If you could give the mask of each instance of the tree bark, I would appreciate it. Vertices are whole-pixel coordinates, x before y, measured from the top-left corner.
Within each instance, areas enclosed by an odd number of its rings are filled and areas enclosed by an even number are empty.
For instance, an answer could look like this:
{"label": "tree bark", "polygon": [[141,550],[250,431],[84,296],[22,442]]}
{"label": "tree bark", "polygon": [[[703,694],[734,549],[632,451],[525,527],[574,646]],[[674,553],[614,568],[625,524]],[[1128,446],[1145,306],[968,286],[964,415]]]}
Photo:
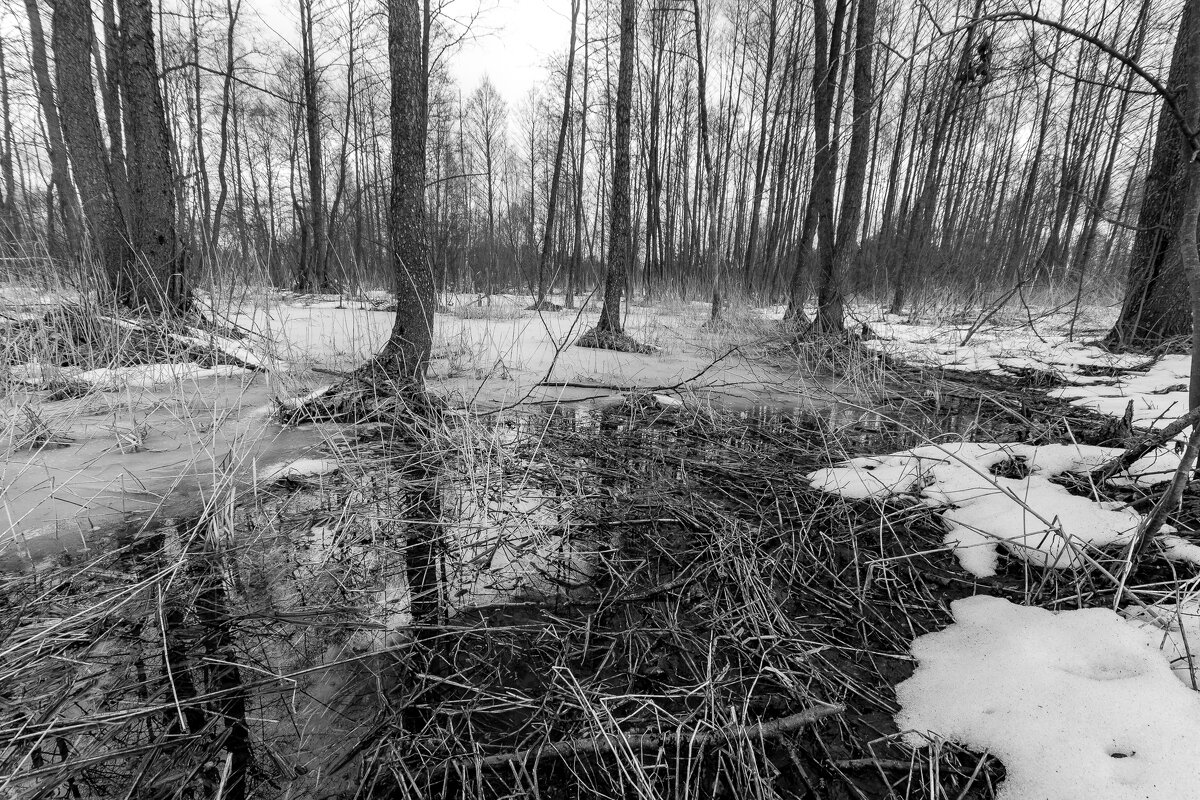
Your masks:
{"label": "tree bark", "polygon": [[136,297],[135,283],[127,271],[131,259],[129,234],[117,203],[110,181],[89,58],[92,51],[93,31],[89,10],[84,4],[72,2],[56,2],[52,14],[52,32],[59,105],[63,133],[70,155],[71,168],[82,195],[82,208],[105,278],[121,303],[132,303]]}
{"label": "tree bark", "polygon": [[44,35],[37,0],[24,0],[30,27],[31,61],[35,79],[39,103],[45,118],[52,184],[57,192],[66,237],[70,248],[79,248],[82,244],[82,210],[75,186],[72,182],[68,158],[68,151],[58,109],[55,102],[54,85],[51,81]]}
{"label": "tree bark", "polygon": [[856,248],[870,143],[871,113],[874,102],[873,58],[876,15],[876,0],[859,0],[856,29],[851,141],[846,163],[843,195],[835,240],[831,254],[822,263],[821,278],[818,296],[817,329],[827,332],[841,332],[844,327],[844,307],[841,280],[847,271]]}
{"label": "tree bark", "polygon": [[790,321],[804,322],[804,282],[813,262],[812,245],[815,239],[818,250],[816,264],[824,264],[826,258],[820,248],[827,248],[831,253],[833,246],[833,228],[832,215],[837,163],[836,146],[832,132],[834,102],[841,62],[841,44],[842,26],[845,14],[845,0],[837,0],[833,20],[830,24],[825,0],[814,0],[815,60],[813,79],[813,112],[814,138],[813,175],[789,290],[789,304],[784,317]]}
{"label": "tree bark", "polygon": [[7,63],[5,59],[3,42],[0,42],[0,245],[7,241],[15,241],[19,235],[20,223],[15,204],[16,184],[13,166],[13,133]]}
{"label": "tree bark", "polygon": [[[1179,300],[1188,293],[1188,276],[1179,250],[1172,242],[1178,231],[1187,187],[1187,159],[1191,151],[1186,135],[1173,115],[1162,108],[1159,114],[1155,143],[1132,249],[1125,297],[1120,316],[1105,342],[1115,347],[1152,346],[1170,338],[1188,335],[1192,328],[1190,308]],[[1200,90],[1189,83],[1198,55],[1187,46],[1193,31],[1200,23],[1200,0],[1187,0],[1184,5],[1168,80],[1168,88],[1175,92],[1185,118],[1195,117],[1194,111],[1200,104]]]}
{"label": "tree bark", "polygon": [[[388,376],[399,384],[422,385],[432,349],[433,326],[435,307],[435,287],[432,266],[429,262],[425,222],[426,119],[426,76],[423,69],[421,12],[416,0],[389,0],[389,60],[391,75],[391,194],[390,215],[392,258],[396,284],[397,311],[392,331],[379,359]],[[414,618],[418,618],[417,601],[414,597]]]}
{"label": "tree bark", "polygon": [[219,146],[217,172],[218,186],[218,195],[214,209],[212,223],[212,247],[214,252],[219,243],[225,206],[228,198],[229,180],[226,172],[229,148],[229,126],[232,103],[233,83],[235,75],[235,32],[241,6],[240,0],[227,0],[226,6],[227,20],[225,59],[226,72],[222,86],[222,99],[219,129]]}
{"label": "tree bark", "polygon": [[324,173],[320,122],[319,91],[315,53],[312,8],[312,0],[301,0],[302,72],[308,169],[310,247],[307,262],[303,264],[299,287],[301,291],[318,292],[327,290],[330,286],[327,268],[327,224],[324,193]]}
{"label": "tree bark", "polygon": [[190,293],[187,280],[185,250],[176,230],[176,190],[170,140],[158,76],[153,33],[151,0],[120,0],[123,95],[123,120],[126,137],[132,218],[129,222],[135,254],[128,277],[132,285],[134,305],[146,307],[154,313],[170,313],[186,310],[190,303]]}
{"label": "tree bark", "polygon": [[623,332],[621,317],[621,301],[632,249],[630,198],[630,147],[634,36],[635,28],[635,0],[621,0],[620,49],[615,114],[616,118],[609,227],[610,231],[603,306],[596,330],[601,333],[618,334]]}

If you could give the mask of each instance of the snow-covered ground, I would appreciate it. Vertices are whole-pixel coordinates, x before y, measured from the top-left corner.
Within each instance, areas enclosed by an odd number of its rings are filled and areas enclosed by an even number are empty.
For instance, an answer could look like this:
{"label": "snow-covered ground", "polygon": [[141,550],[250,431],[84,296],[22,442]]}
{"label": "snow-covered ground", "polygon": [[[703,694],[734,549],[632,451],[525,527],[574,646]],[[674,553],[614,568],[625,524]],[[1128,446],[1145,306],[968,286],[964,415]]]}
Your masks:
{"label": "snow-covered ground", "polygon": [[[181,344],[218,348],[240,364],[209,367],[186,361],[83,369],[34,360],[0,369],[8,393],[0,398],[0,434],[6,433],[7,454],[0,472],[0,550],[25,556],[71,543],[85,545],[90,529],[128,513],[177,509],[228,490],[287,477],[310,478],[332,464],[325,445],[333,431],[279,426],[269,414],[273,404],[308,395],[358,366],[378,350],[391,330],[394,313],[376,310],[381,299],[353,301],[261,293],[209,310],[215,319],[243,330],[242,340],[200,333],[178,335]],[[710,401],[807,409],[821,408],[838,391],[835,387],[763,365],[736,349],[764,333],[753,328],[719,332],[707,329],[708,304],[682,303],[629,308],[626,329],[636,339],[658,349],[652,356],[573,347],[574,340],[597,322],[598,309],[541,314],[525,310],[527,297],[497,296],[480,305],[473,296],[442,297],[449,309],[437,314],[430,387],[470,413],[526,402],[543,406],[559,402],[619,402],[628,390],[656,389],[663,408]],[[51,293],[16,290],[1,298],[35,317],[71,298]],[[44,388],[63,389],[65,399],[48,402]],[[118,327],[137,327],[132,321],[112,320]]]}
{"label": "snow-covered ground", "polygon": [[[488,410],[521,402],[564,402],[619,394],[621,390],[675,387],[677,394],[737,403],[770,404],[806,408],[823,405],[831,394],[812,382],[758,363],[735,348],[755,340],[755,331],[715,332],[707,329],[708,304],[676,304],[628,308],[625,329],[634,339],[657,349],[651,356],[572,346],[577,338],[596,325],[599,307],[541,313],[526,310],[530,298],[500,294],[481,306],[473,296],[445,296],[449,310],[435,314],[435,342],[429,380],[431,388],[454,403]],[[315,367],[317,374],[350,371],[376,353],[389,335],[395,314],[373,310],[369,302],[309,301],[243,303],[229,316],[263,342],[275,357],[275,369],[286,369],[302,379]]]}
{"label": "snow-covered ground", "polygon": [[950,323],[928,323],[867,308],[862,313],[875,337],[864,341],[864,346],[910,363],[998,375],[1028,375],[1031,369],[1068,384],[1049,390],[1049,395],[1120,418],[1132,401],[1134,425],[1163,428],[1188,411],[1187,388],[1190,361],[1187,355],[1169,355],[1156,359],[1135,353],[1111,353],[1094,343],[1113,322],[1113,314],[1091,309],[1086,319],[1088,328],[1077,328],[1072,338],[1070,316],[1060,312],[1030,322],[1030,315],[999,315],[976,329],[976,322]]}
{"label": "snow-covered ground", "polygon": [[1159,648],[1164,633],[1158,627],[1124,619],[1110,610],[1095,608],[1054,613],[1041,608],[1018,606],[996,597],[978,596],[953,602],[954,625],[916,639],[911,650],[920,664],[911,678],[897,686],[898,726],[916,747],[926,742],[930,732],[1000,758],[1007,775],[996,796],[1000,800],[1170,800],[1197,796],[1200,782],[1200,695],[1178,680]]}
{"label": "snow-covered ground", "polygon": [[[1088,446],[961,443],[923,446],[889,456],[862,457],[811,473],[807,478],[814,487],[852,499],[910,497],[940,509],[947,526],[946,545],[954,550],[964,570],[983,578],[996,574],[999,557],[997,545],[1037,567],[1064,568],[1083,566],[1088,560],[1087,548],[1128,543],[1142,520],[1141,515],[1123,505],[1076,495],[1051,479],[1069,473],[1088,473],[1121,453],[1119,449]],[[1148,486],[1168,481],[1180,462],[1175,451],[1160,448],[1147,454],[1124,473],[1115,477],[1114,483]],[[1179,542],[1177,536],[1168,552],[1172,558],[1200,564],[1200,547]]]}
{"label": "snow-covered ground", "polygon": [[[913,746],[944,738],[1001,759],[1007,776],[997,796],[1009,800],[1034,798],[1140,800],[1200,796],[1200,751],[1193,733],[1200,721],[1196,658],[1200,650],[1200,597],[1177,590],[1149,606],[1138,600],[1119,614],[1099,607],[1056,613],[983,595],[953,602],[954,623],[945,630],[917,638],[911,650],[919,665],[912,678],[897,686],[898,725]],[[929,445],[887,456],[855,458],[809,474],[812,486],[853,500],[908,498],[938,508],[947,527],[946,542],[967,572],[982,577],[996,574],[1001,549],[1035,569],[1069,569],[1089,566],[1088,548],[1128,544],[1144,519],[1132,508],[1075,494],[1051,479],[1069,473],[1087,473],[1119,454],[1117,449],[1065,445],[979,444],[961,442]],[[1148,357],[1111,353],[1093,343],[1112,322],[1111,316],[1092,314],[1086,334],[1070,336],[1071,321],[1063,313],[1000,315],[980,326],[977,319],[937,325],[869,311],[864,315],[874,335],[864,345],[909,363],[1027,378],[1039,372],[1061,383],[1049,395],[1119,418],[1131,407],[1135,426],[1164,427],[1188,411],[1189,359],[1185,356]],[[1161,448],[1141,459],[1112,483],[1150,486],[1168,481],[1180,461],[1175,449]],[[1195,532],[1164,529],[1155,551],[1193,573],[1200,561]]]}

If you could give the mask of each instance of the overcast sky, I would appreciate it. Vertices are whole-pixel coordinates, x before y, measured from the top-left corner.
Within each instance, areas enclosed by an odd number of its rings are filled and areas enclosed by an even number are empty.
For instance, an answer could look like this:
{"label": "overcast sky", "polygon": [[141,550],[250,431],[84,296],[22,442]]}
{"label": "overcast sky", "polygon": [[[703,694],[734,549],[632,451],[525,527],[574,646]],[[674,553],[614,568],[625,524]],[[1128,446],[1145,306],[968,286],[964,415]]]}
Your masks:
{"label": "overcast sky", "polygon": [[[550,56],[564,49],[569,42],[570,0],[484,0],[485,4],[475,25],[476,37],[464,43],[449,63],[451,72],[466,93],[474,88],[486,73],[512,107],[528,93],[530,87],[547,79],[545,65]],[[473,6],[473,0],[459,0],[448,8],[453,14],[459,5],[466,12]]]}
{"label": "overcast sky", "polygon": [[[485,74],[491,78],[511,107],[525,97],[531,87],[545,80],[547,75],[546,64],[551,56],[564,50],[569,42],[570,0],[450,0],[442,12],[453,21],[463,24],[471,22],[470,32],[449,58],[449,72],[466,94],[475,88]],[[244,7],[255,20],[253,27],[260,28],[269,35],[286,41],[294,48],[299,49],[297,0],[249,0]]]}

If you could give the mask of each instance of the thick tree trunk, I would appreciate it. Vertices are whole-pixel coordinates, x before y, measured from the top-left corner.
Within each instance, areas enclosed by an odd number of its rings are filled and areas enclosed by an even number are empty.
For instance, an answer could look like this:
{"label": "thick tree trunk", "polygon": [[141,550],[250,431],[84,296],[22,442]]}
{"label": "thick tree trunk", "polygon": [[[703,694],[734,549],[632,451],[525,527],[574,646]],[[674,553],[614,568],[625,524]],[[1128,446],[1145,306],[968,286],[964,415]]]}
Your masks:
{"label": "thick tree trunk", "polygon": [[[1178,248],[1172,243],[1179,227],[1188,173],[1186,161],[1191,150],[1175,117],[1164,109],[1159,114],[1152,160],[1147,177],[1131,255],[1126,292],[1120,316],[1106,340],[1109,345],[1121,347],[1154,345],[1168,338],[1188,335],[1193,328],[1189,306],[1179,300],[1188,292],[1188,277]],[[1200,88],[1189,85],[1194,60],[1200,57],[1187,46],[1191,33],[1200,22],[1200,0],[1187,0],[1184,6],[1169,75],[1168,88],[1176,93],[1185,117],[1191,118],[1200,101]]]}
{"label": "thick tree trunk", "polygon": [[71,168],[82,195],[82,208],[106,280],[121,302],[133,303],[137,296],[135,283],[128,273],[128,264],[132,260],[129,245],[130,237],[110,183],[109,173],[89,58],[92,51],[93,29],[88,8],[80,3],[58,2],[53,8],[52,31],[59,105],[63,133],[70,154]]}
{"label": "thick tree trunk", "polygon": [[844,326],[843,293],[840,281],[847,271],[857,246],[857,232],[861,215],[871,127],[871,112],[874,102],[873,58],[876,14],[876,0],[859,0],[856,32],[851,141],[847,158],[842,201],[833,251],[822,263],[816,322],[818,329],[827,332],[840,332]]}
{"label": "thick tree trunk", "polygon": [[[396,283],[397,312],[391,335],[379,357],[380,362],[392,380],[402,384],[421,385],[431,353],[435,304],[435,288],[432,266],[429,262],[425,223],[426,77],[422,67],[421,13],[416,0],[389,0],[389,58],[391,73],[391,138],[392,178],[390,220],[393,265]],[[414,619],[418,616],[414,597]]]}
{"label": "thick tree trunk", "polygon": [[153,313],[169,313],[186,309],[190,302],[184,249],[176,229],[176,193],[170,141],[159,82],[153,34],[151,0],[120,0],[123,95],[123,119],[127,143],[127,167],[129,171],[132,218],[129,223],[135,255],[128,277],[132,285],[134,305],[148,307]]}
{"label": "thick tree trunk", "polygon": [[[832,259],[833,239],[833,225],[832,216],[837,164],[836,143],[832,135],[833,115],[837,83],[841,67],[841,40],[846,0],[837,0],[833,19],[831,24],[824,0],[816,0],[814,7],[815,45],[815,61],[813,77],[813,111],[814,139],[813,176],[789,291],[789,302],[785,317],[788,321],[804,322],[804,286],[815,255],[817,265],[823,264]],[[815,239],[818,250],[814,255],[811,247]]]}
{"label": "thick tree trunk", "polygon": [[610,232],[603,306],[596,330],[603,333],[618,334],[623,332],[621,317],[621,301],[632,249],[630,198],[630,147],[634,36],[635,28],[635,0],[621,0],[621,24],[619,64],[615,110],[616,114],[612,187],[610,202]]}

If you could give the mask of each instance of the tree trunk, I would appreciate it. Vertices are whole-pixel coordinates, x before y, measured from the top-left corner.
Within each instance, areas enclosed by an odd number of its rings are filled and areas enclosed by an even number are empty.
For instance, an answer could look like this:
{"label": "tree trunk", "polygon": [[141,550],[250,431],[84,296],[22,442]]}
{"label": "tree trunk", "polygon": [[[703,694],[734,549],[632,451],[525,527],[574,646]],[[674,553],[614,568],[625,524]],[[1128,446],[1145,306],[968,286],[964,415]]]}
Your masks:
{"label": "tree trunk", "polygon": [[79,198],[71,178],[67,148],[51,81],[45,44],[45,37],[36,0],[24,0],[30,27],[31,60],[37,86],[38,99],[45,119],[51,172],[51,181],[57,193],[66,236],[69,248],[79,248],[82,244],[82,211]]}
{"label": "tree trunk", "polygon": [[[421,12],[416,0],[389,0],[389,61],[391,73],[391,192],[390,219],[393,267],[396,281],[397,312],[391,335],[378,359],[389,377],[400,384],[421,386],[432,349],[435,296],[434,276],[428,257],[425,221],[426,76],[422,68]],[[418,599],[413,597],[413,617],[418,619]]]}
{"label": "tree trunk", "polygon": [[540,309],[545,301],[545,297],[549,288],[547,282],[559,186],[561,177],[564,148],[570,120],[570,105],[575,55],[577,22],[580,0],[572,0],[571,29],[569,41],[564,91],[563,107],[555,153],[552,176],[547,204],[547,211],[537,273],[537,294],[533,307]]}
{"label": "tree trunk", "polygon": [[218,195],[214,209],[212,223],[212,246],[214,253],[219,242],[225,206],[228,198],[229,180],[226,172],[229,148],[229,127],[235,69],[235,33],[241,5],[240,0],[227,0],[226,6],[227,20],[225,59],[226,72],[222,86],[222,99],[219,129],[219,146],[217,172],[218,186]]}
{"label": "tree trunk", "polygon": [[111,185],[89,59],[92,50],[93,28],[88,8],[79,3],[57,2],[53,8],[52,29],[56,76],[63,134],[70,153],[71,168],[82,195],[84,216],[95,245],[104,276],[120,302],[136,303],[136,283],[126,271],[131,256],[128,247],[129,236]]}
{"label": "tree trunk", "polygon": [[[1188,278],[1183,261],[1172,241],[1177,234],[1188,174],[1186,160],[1191,149],[1174,116],[1160,108],[1152,160],[1147,177],[1131,256],[1125,297],[1120,316],[1105,342],[1116,347],[1152,346],[1166,339],[1188,335],[1192,328],[1191,310],[1179,300],[1188,292]],[[1200,22],[1200,0],[1187,0],[1184,5],[1168,80],[1168,89],[1177,93],[1185,118],[1192,118],[1200,101],[1198,88],[1189,85],[1194,62],[1200,55],[1186,47],[1192,32]]]}
{"label": "tree trunk", "polygon": [[835,140],[832,134],[833,114],[838,76],[841,66],[841,39],[846,0],[837,0],[833,19],[830,23],[824,0],[816,0],[814,7],[814,25],[816,34],[813,82],[813,111],[814,139],[813,176],[789,291],[789,301],[785,319],[803,322],[804,282],[813,259],[812,244],[815,240],[818,249],[816,263],[821,264],[832,258],[833,240],[833,224],[832,217],[837,161]]}
{"label": "tree trunk", "polygon": [[597,326],[598,332],[616,334],[623,333],[621,317],[621,300],[632,250],[630,195],[630,145],[634,39],[635,27],[635,0],[621,0],[620,50],[615,111],[616,115],[612,185],[610,200],[610,230],[603,306]]}
{"label": "tree trunk", "polygon": [[0,244],[9,241],[16,241],[20,227],[15,202],[16,184],[13,166],[13,133],[7,65],[5,60],[3,43],[0,41]]}
{"label": "tree trunk", "polygon": [[124,125],[127,141],[127,164],[130,180],[132,218],[129,222],[136,257],[130,272],[134,305],[148,307],[154,314],[185,310],[191,301],[187,282],[185,252],[176,230],[176,207],[175,178],[171,160],[171,147],[158,76],[153,35],[151,0],[120,0]]}
{"label": "tree trunk", "polygon": [[843,195],[833,251],[822,263],[821,278],[818,296],[817,329],[827,332],[840,332],[844,326],[843,296],[841,283],[856,249],[857,235],[861,214],[871,127],[871,112],[874,101],[873,57],[876,15],[876,0],[859,0],[856,31],[851,140],[845,170]]}
{"label": "tree trunk", "polygon": [[312,11],[312,0],[301,0],[302,71],[308,168],[309,210],[309,228],[311,240],[307,263],[303,264],[300,285],[301,291],[321,292],[331,288],[327,270],[327,224],[324,195],[324,182],[319,100]]}
{"label": "tree trunk", "polygon": [[589,68],[588,48],[589,44],[589,24],[587,0],[583,0],[584,6],[583,75],[582,96],[581,100],[579,141],[577,157],[574,211],[574,225],[573,248],[565,301],[566,308],[574,308],[577,283],[581,271],[582,255],[583,197],[586,158]]}

